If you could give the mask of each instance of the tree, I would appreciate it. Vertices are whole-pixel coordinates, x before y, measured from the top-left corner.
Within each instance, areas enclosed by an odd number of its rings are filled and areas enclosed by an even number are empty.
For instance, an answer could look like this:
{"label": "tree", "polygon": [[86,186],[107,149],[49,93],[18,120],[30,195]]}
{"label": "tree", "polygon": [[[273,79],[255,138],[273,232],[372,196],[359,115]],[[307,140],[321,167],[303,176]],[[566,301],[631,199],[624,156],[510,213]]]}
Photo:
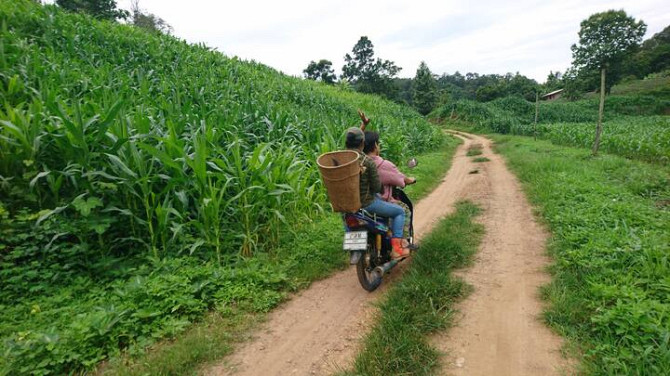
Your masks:
{"label": "tree", "polygon": [[579,76],[576,69],[570,66],[562,76],[562,84],[564,89],[563,96],[569,100],[573,101],[581,98],[585,90],[583,80]]}
{"label": "tree", "polygon": [[652,73],[661,72],[670,68],[670,26],[667,26],[665,29],[643,42],[639,52],[634,55],[626,63],[626,74],[633,75],[642,78]]}
{"label": "tree", "polygon": [[558,71],[555,72],[552,71],[548,74],[546,82],[542,86],[542,88],[545,93],[548,93],[559,89],[563,87],[562,78],[562,74]]}
{"label": "tree", "polygon": [[412,106],[412,96],[413,78],[394,78],[393,81],[396,88],[396,94],[394,100],[395,102]]}
{"label": "tree", "polygon": [[450,100],[457,100],[461,99],[466,98],[466,94],[464,89],[465,85],[465,77],[457,71],[452,75],[444,73],[437,79],[438,89],[440,93],[440,100],[441,104],[446,104]]}
{"label": "tree", "polygon": [[572,45],[573,59],[573,66],[580,70],[584,69],[588,70],[599,69],[601,78],[599,114],[596,129],[595,139],[592,151],[595,156],[597,154],[602,130],[602,123],[605,95],[606,72],[611,67],[621,63],[640,43],[646,31],[646,24],[640,20],[636,22],[634,18],[630,17],[623,11],[610,10],[602,13],[597,13],[582,21],[579,33],[579,44]]}
{"label": "tree", "polygon": [[425,62],[422,61],[417,70],[413,85],[412,100],[413,105],[421,114],[425,115],[432,111],[437,103],[438,98],[437,83],[435,78]]}
{"label": "tree", "polygon": [[506,96],[506,92],[504,84],[500,82],[495,82],[487,85],[478,87],[475,92],[475,97],[477,101],[483,102],[487,102],[497,98],[501,98]]}
{"label": "tree", "polygon": [[397,89],[392,80],[401,69],[390,60],[374,59],[374,47],[372,43],[366,36],[362,36],[352,50],[353,56],[345,54],[345,64],[342,69],[343,73],[341,77],[350,81],[357,91],[367,93],[374,93],[383,95],[390,99],[394,98],[394,94]]}
{"label": "tree", "polygon": [[170,34],[173,28],[165,21],[161,18],[151,13],[142,11],[139,6],[139,0],[132,0],[131,5],[131,22],[134,26],[153,32],[158,32]]}
{"label": "tree", "polygon": [[513,95],[522,97],[529,101],[534,101],[537,93],[539,91],[539,87],[538,83],[534,80],[521,75],[517,72],[514,76],[508,75],[505,80],[506,82],[505,92],[505,96]]}
{"label": "tree", "polygon": [[129,15],[128,11],[121,9],[117,9],[117,5],[115,0],[56,0],[57,5],[69,11],[86,13],[91,15],[96,18],[113,21],[117,19],[126,19]]}
{"label": "tree", "polygon": [[322,59],[317,62],[311,61],[308,66],[303,72],[305,74],[305,78],[317,81],[321,81],[327,84],[334,84],[336,80],[336,76],[332,67],[332,62],[328,60]]}

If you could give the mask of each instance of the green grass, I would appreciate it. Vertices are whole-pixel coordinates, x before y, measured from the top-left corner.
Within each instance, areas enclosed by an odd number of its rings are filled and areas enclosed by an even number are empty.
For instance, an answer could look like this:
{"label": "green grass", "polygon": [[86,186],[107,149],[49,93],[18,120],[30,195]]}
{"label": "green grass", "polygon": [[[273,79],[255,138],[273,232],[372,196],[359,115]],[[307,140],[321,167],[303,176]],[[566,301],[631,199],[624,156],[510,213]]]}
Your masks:
{"label": "green grass", "polygon": [[475,252],[483,233],[483,226],[473,223],[473,219],[480,211],[474,204],[462,202],[457,205],[457,212],[443,220],[422,243],[421,249],[413,257],[412,263],[401,279],[392,286],[380,306],[380,315],[377,319],[370,334],[366,337],[362,351],[357,356],[352,370],[343,373],[347,375],[432,375],[438,363],[439,353],[427,343],[427,335],[446,328],[452,322],[454,310],[453,304],[464,297],[470,289],[462,280],[452,277],[449,271],[467,265]]}
{"label": "green grass", "polygon": [[149,352],[139,357],[133,358],[126,357],[114,359],[99,366],[96,373],[102,375],[136,376],[143,375],[196,375],[201,367],[209,361],[220,358],[231,352],[235,344],[245,339],[249,331],[261,322],[266,315],[261,314],[237,313],[231,311],[226,313],[214,312],[207,314],[201,322],[196,323],[174,340],[160,343],[152,347]]}
{"label": "green grass", "polygon": [[485,157],[478,157],[473,159],[473,162],[479,163],[483,162],[487,162],[491,160]]}
{"label": "green grass", "polygon": [[[252,308],[259,303],[260,295],[254,294],[247,297],[250,301],[236,302],[232,305],[217,306],[201,321],[197,322],[186,331],[167,341],[163,341],[146,352],[138,351],[134,354],[126,354],[104,364],[100,372],[109,375],[175,375],[192,374],[200,367],[209,362],[219,359],[232,351],[236,343],[242,339],[266,317],[267,309],[260,310]],[[306,288],[313,281],[327,276],[334,270],[346,267],[348,259],[345,253],[341,251],[341,227],[339,215],[330,214],[325,217],[301,229],[279,248],[273,251],[270,257],[262,257],[262,262],[268,264],[268,270],[277,271],[288,280],[285,284],[275,286],[281,294],[280,299],[273,302],[272,308],[286,297],[285,292]],[[451,164],[451,160],[460,140],[452,137],[439,151],[415,156],[419,162],[416,168],[410,170],[417,178],[417,184],[407,191],[411,198],[416,201],[428,194],[433,188],[439,184]]]}
{"label": "green grass", "polygon": [[477,147],[473,147],[469,148],[467,152],[466,151],[466,156],[477,156],[482,154],[481,146]]}
{"label": "green grass", "polygon": [[670,169],[606,154],[593,158],[588,150],[556,146],[548,142],[510,136],[494,136],[499,151],[522,182],[527,193],[551,231],[550,251],[555,261],[551,268],[552,282],[543,292],[550,305],[544,317],[551,326],[571,340],[585,373],[595,375],[657,375],[670,374],[670,212],[667,205],[670,195]]}
{"label": "green grass", "polygon": [[[601,140],[600,150],[605,152],[665,165],[670,164],[670,117],[664,116],[623,116],[603,123],[603,134]],[[595,123],[556,123],[538,126],[538,133],[541,138],[549,140],[556,144],[588,148],[592,147],[595,135]],[[526,131],[520,133],[528,135]]]}

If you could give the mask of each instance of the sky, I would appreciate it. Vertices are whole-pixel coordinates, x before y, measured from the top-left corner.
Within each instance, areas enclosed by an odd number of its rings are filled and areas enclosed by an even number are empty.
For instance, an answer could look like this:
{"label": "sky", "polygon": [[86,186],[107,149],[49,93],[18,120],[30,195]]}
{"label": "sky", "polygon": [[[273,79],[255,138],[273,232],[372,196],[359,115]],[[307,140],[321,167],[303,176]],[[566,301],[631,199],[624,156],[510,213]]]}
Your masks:
{"label": "sky", "polygon": [[[231,57],[257,61],[290,75],[299,76],[312,60],[328,59],[339,76],[345,56],[362,36],[367,36],[374,45],[375,57],[392,61],[403,69],[398,77],[414,77],[421,61],[425,61],[434,74],[476,72],[482,74],[517,72],[543,83],[550,71],[564,72],[571,64],[571,45],[578,42],[579,23],[594,13],[615,9],[623,9],[637,20],[642,19],[648,26],[646,39],[670,24],[670,0],[560,0],[476,1],[444,0],[440,1],[362,0],[291,0],[279,1],[257,0],[220,1],[210,0],[140,0],[139,7],[162,18],[173,27],[175,36],[193,43],[203,43]],[[131,0],[116,0],[119,7],[129,9]]]}

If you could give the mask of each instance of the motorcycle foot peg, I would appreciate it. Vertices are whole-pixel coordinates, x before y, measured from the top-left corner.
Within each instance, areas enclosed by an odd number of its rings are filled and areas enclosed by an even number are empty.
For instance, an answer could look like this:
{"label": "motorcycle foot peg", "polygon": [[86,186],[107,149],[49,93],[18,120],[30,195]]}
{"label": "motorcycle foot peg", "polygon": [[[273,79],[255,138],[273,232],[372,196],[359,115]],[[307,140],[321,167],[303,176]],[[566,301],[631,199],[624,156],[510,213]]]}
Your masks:
{"label": "motorcycle foot peg", "polygon": [[360,251],[351,251],[350,254],[350,261],[349,261],[351,265],[354,265],[358,263],[362,255],[362,252]]}

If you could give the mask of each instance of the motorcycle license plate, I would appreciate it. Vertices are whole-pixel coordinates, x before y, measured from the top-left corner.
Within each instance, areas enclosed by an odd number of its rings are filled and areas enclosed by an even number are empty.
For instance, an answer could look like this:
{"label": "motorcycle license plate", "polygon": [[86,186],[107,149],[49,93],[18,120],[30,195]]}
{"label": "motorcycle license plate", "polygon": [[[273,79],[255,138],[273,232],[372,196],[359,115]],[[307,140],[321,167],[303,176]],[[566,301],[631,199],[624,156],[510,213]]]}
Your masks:
{"label": "motorcycle license plate", "polygon": [[357,231],[353,232],[346,232],[344,237],[343,250],[365,250],[367,247],[367,231]]}

